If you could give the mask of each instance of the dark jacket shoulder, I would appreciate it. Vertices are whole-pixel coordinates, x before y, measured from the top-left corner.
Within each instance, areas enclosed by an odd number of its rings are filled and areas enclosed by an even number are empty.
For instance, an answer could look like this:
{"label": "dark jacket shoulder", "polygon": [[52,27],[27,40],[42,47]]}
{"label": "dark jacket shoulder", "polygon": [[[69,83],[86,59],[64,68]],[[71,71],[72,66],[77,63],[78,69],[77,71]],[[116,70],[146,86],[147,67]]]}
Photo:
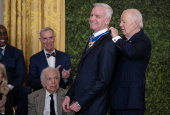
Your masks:
{"label": "dark jacket shoulder", "polygon": [[6,49],[8,49],[13,52],[21,52],[23,51],[15,47],[8,44],[6,46]]}
{"label": "dark jacket shoulder", "polygon": [[[56,55],[59,56],[70,56],[66,53],[55,49]],[[36,58],[40,56],[41,55],[45,55],[44,52],[44,50],[41,50],[41,51],[31,56],[31,58]]]}
{"label": "dark jacket shoulder", "polygon": [[[43,88],[39,90],[37,90],[28,95],[29,98],[33,98],[38,96],[42,94],[43,93],[44,95],[46,90],[47,89]],[[65,95],[67,92],[67,90],[62,88],[60,88],[57,90],[57,94],[60,94],[65,96]]]}

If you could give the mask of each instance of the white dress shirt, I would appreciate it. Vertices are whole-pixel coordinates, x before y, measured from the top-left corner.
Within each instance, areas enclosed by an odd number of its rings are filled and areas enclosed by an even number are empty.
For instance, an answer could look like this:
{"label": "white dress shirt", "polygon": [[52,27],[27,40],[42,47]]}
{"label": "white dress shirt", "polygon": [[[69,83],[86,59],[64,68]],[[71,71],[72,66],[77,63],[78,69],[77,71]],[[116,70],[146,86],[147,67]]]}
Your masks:
{"label": "white dress shirt", "polygon": [[123,39],[119,36],[115,36],[117,37],[112,38],[113,42],[116,43],[118,39]]}
{"label": "white dress shirt", "polygon": [[[115,43],[118,41],[116,40],[123,39],[119,36],[115,36],[117,37],[112,38],[112,41]],[[127,41],[132,37],[128,38],[125,40]]]}
{"label": "white dress shirt", "polygon": [[[55,61],[56,58],[54,56],[50,56],[48,59],[46,54],[49,53],[49,52],[48,52],[44,49],[45,56],[47,60],[49,67],[51,67],[55,68],[55,63],[56,59]],[[56,51],[55,50],[55,49],[54,49],[52,53]],[[50,54],[51,54],[51,53],[50,53]]]}
{"label": "white dress shirt", "polygon": [[[51,99],[50,94],[46,89],[45,102],[45,103],[43,115],[50,115],[50,103]],[[58,115],[57,110],[57,95],[56,91],[53,95],[54,105],[55,110],[55,114]]]}
{"label": "white dress shirt", "polygon": [[102,30],[101,30],[95,33],[93,33],[94,37],[95,37],[107,31],[108,29],[107,28]]}

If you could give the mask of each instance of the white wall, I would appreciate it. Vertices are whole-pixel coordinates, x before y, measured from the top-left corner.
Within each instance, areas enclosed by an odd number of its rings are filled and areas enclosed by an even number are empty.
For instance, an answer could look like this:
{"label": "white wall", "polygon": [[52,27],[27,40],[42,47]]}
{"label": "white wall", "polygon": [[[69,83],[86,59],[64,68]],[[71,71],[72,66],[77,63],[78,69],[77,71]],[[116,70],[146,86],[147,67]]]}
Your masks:
{"label": "white wall", "polygon": [[3,17],[4,19],[4,14],[3,16],[4,10],[4,0],[0,0],[0,24],[4,24]]}

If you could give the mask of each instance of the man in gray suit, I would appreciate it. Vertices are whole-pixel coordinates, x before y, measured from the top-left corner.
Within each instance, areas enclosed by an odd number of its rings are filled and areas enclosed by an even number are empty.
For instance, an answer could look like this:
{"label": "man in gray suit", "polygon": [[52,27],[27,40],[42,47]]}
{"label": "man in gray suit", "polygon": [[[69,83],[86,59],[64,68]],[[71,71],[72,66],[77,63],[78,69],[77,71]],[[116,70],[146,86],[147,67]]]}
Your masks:
{"label": "man in gray suit", "polygon": [[75,113],[67,113],[62,110],[62,103],[64,99],[65,95],[67,91],[67,90],[60,88],[59,87],[60,76],[59,71],[58,72],[55,68],[49,67],[47,67],[42,71],[40,76],[41,80],[41,84],[42,84],[44,88],[41,89],[34,92],[29,95],[28,96],[28,115],[72,115]]}

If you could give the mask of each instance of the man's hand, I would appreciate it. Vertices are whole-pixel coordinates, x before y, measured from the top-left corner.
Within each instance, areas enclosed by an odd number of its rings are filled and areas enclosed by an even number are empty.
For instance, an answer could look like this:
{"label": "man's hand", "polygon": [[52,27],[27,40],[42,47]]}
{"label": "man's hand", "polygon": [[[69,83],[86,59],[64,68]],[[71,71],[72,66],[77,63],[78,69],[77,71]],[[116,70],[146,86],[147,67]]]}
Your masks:
{"label": "man's hand", "polygon": [[[67,79],[70,75],[71,68],[67,70],[63,69],[62,72],[62,77],[63,79]],[[62,65],[58,65],[56,68],[57,71],[59,71],[59,70],[61,66]]]}
{"label": "man's hand", "polygon": [[112,31],[111,32],[110,34],[112,37],[113,38],[117,36],[118,36],[118,30],[115,28],[111,27],[108,29]]}
{"label": "man's hand", "polygon": [[59,70],[61,66],[62,65],[58,65],[56,68],[57,71],[59,71]]}
{"label": "man's hand", "polygon": [[63,69],[62,72],[62,77],[63,79],[67,79],[70,75],[71,68],[68,70]]}
{"label": "man's hand", "polygon": [[80,110],[81,108],[79,104],[77,103],[79,102],[74,102],[76,103],[73,103],[70,107],[71,110],[75,112],[81,111]]}
{"label": "man's hand", "polygon": [[70,102],[70,97],[66,96],[62,104],[63,110],[66,112],[72,112],[70,109],[70,104],[69,106]]}

